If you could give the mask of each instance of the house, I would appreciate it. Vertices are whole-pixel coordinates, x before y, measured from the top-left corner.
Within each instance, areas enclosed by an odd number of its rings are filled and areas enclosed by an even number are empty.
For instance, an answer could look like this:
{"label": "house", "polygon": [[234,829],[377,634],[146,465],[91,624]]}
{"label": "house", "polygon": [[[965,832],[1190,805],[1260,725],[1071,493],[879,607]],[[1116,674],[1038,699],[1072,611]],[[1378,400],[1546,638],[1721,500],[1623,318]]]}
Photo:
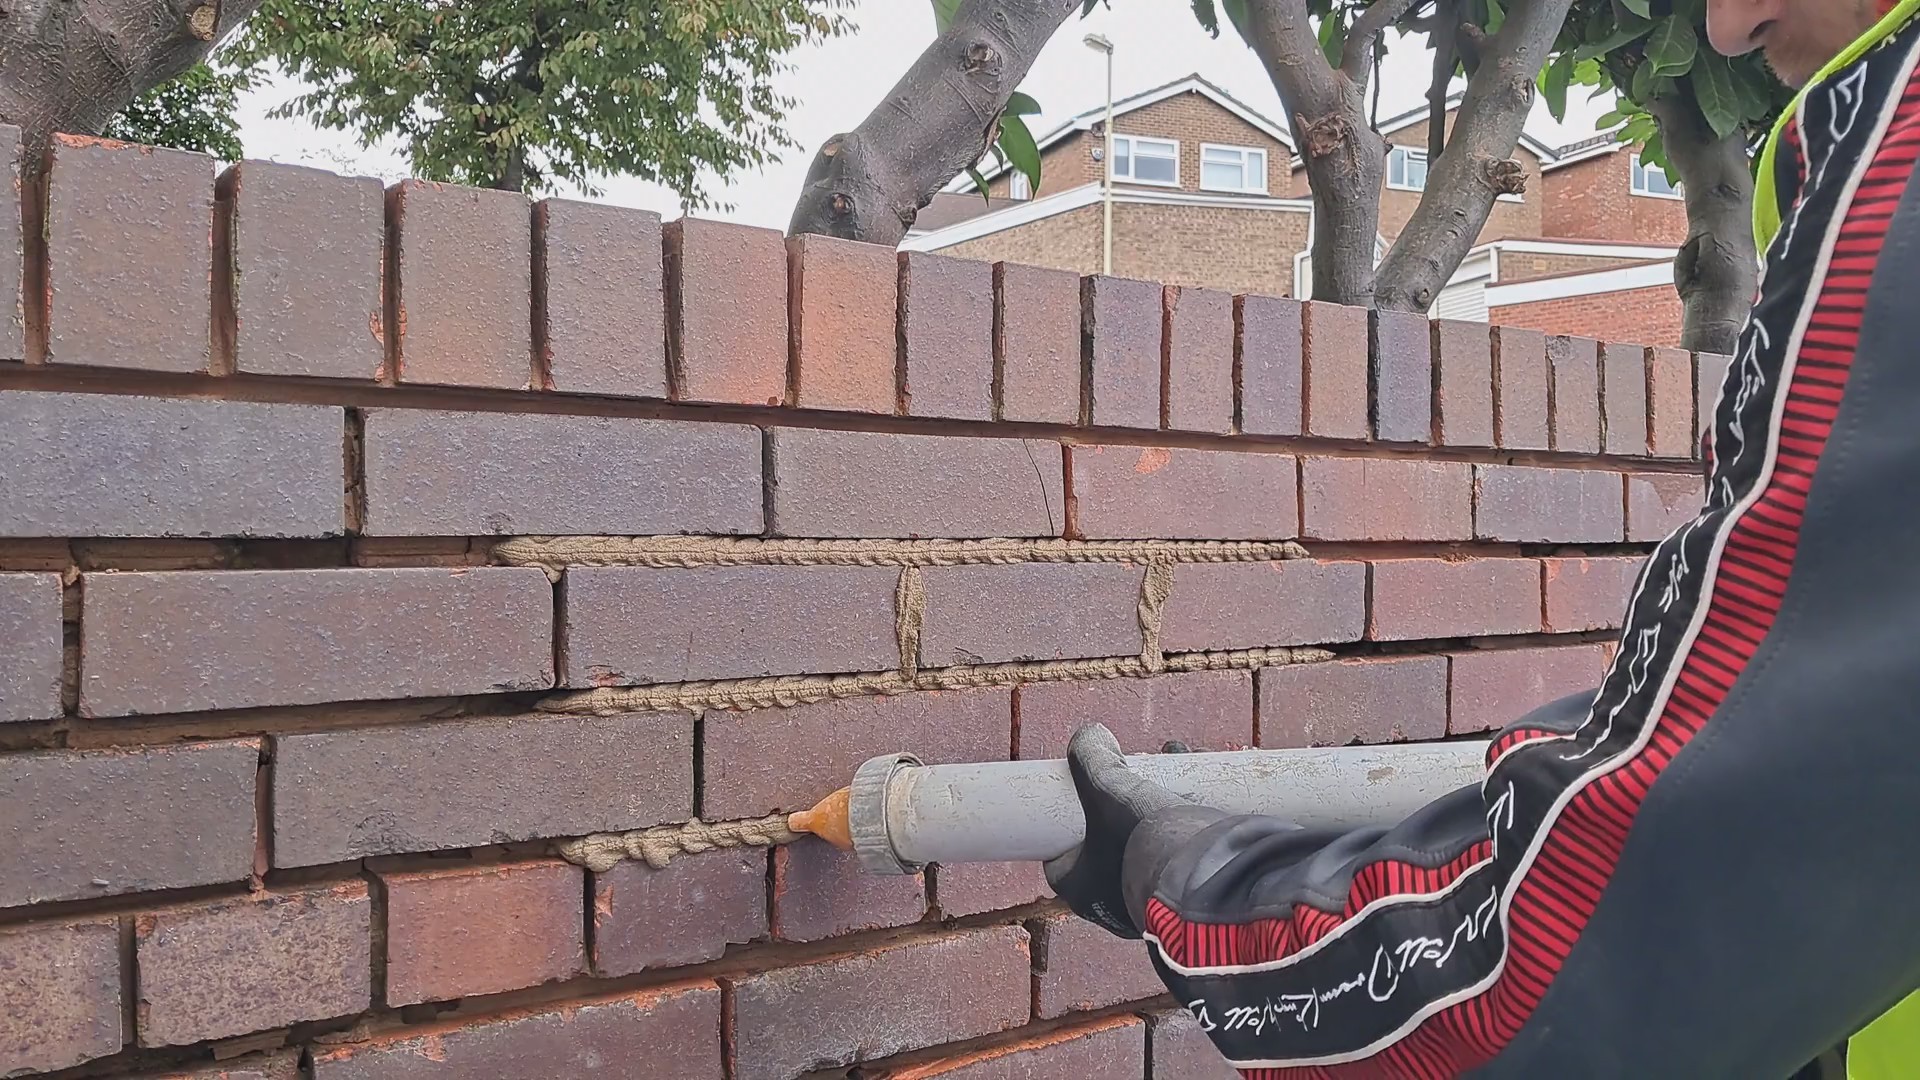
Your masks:
{"label": "house", "polygon": [[[1245,292],[1310,298],[1314,213],[1305,171],[1285,128],[1196,74],[1114,102],[1113,271],[1116,275]],[[1638,336],[1650,344],[1677,343],[1681,304],[1671,285],[1673,256],[1687,235],[1684,203],[1659,169],[1641,162],[1634,148],[1605,136],[1559,147],[1528,131],[1514,153],[1528,176],[1524,193],[1499,197],[1479,238],[1432,307],[1434,317],[1470,319],[1586,335]],[[924,209],[902,247],[993,261],[1006,260],[1094,274],[1101,269],[1104,220],[1101,180],[1105,106],[1078,114],[1041,136],[1042,191],[1029,191],[1024,176],[1008,168],[989,170],[987,199],[963,177]],[[1389,144],[1375,257],[1381,257],[1417,208],[1427,176],[1428,108],[1423,107],[1383,120],[1378,128]],[[1460,98],[1448,99],[1445,122],[1451,127]]]}

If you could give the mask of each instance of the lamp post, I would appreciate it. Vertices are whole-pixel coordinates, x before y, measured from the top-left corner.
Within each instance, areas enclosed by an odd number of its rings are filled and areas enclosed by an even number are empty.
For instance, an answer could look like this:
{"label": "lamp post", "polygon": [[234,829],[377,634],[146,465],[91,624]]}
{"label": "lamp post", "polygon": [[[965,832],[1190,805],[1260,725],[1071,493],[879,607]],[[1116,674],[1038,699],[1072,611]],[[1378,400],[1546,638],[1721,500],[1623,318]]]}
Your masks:
{"label": "lamp post", "polygon": [[1088,47],[1106,56],[1106,98],[1104,127],[1105,143],[1103,158],[1103,252],[1102,273],[1112,275],[1114,134],[1113,127],[1113,70],[1114,44],[1107,38],[1098,34],[1088,34],[1083,40]]}

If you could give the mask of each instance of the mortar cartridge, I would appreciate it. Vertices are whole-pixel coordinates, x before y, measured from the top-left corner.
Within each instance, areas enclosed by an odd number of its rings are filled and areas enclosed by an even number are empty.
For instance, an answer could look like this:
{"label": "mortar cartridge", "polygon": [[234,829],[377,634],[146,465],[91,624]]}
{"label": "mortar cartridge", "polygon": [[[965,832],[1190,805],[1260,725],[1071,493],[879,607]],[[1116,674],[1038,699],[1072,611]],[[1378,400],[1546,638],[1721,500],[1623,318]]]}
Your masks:
{"label": "mortar cartridge", "polygon": [[[851,785],[788,819],[791,830],[816,834],[839,847],[855,851],[864,869],[877,874],[912,874],[932,863],[1047,861],[1074,848],[1084,836],[1084,818],[1065,759],[926,765],[909,753],[873,757],[858,769]],[[1128,756],[1129,764],[1144,777],[1195,802],[1234,813],[1260,813],[1290,820],[1305,828],[1355,828],[1393,825],[1440,796],[1484,780],[1486,741]]]}

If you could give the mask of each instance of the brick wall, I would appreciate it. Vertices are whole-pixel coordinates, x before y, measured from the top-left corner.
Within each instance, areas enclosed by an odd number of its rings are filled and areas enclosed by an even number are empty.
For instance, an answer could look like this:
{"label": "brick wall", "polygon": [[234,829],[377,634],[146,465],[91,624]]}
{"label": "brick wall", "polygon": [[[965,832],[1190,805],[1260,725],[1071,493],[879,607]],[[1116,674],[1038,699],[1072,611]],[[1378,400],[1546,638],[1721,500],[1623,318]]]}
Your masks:
{"label": "brick wall", "polygon": [[1687,233],[1685,206],[1681,200],[1635,195],[1631,191],[1631,151],[1623,149],[1556,168],[1545,175],[1545,211],[1543,235],[1558,238],[1573,238],[1677,246],[1685,241]]}
{"label": "brick wall", "polygon": [[1681,340],[1684,312],[1678,296],[1670,286],[1656,286],[1489,308],[1489,320],[1492,324],[1604,336],[1621,325],[1624,312],[1630,312],[1636,338],[1656,346],[1677,346]]}
{"label": "brick wall", "polygon": [[1381,323],[1372,384],[1365,312],[894,252],[605,207],[412,182],[394,188],[250,161],[216,184],[208,158],[91,142],[62,142],[27,221],[25,322],[0,323],[0,433],[9,471],[0,502],[0,803],[10,810],[0,880],[0,1076],[285,1079],[646,1076],[663,1080],[1039,1076],[1226,1077],[1203,1037],[1159,992],[1143,952],[1060,913],[1034,867],[958,866],[880,880],[820,843],[715,849],[665,862],[568,860],[575,837],[760,816],[809,805],[872,754],[910,748],[932,761],[1053,756],[1082,718],[1101,717],[1137,750],[1177,738],[1215,748],[1428,739],[1482,732],[1600,676],[1639,556],[1699,495],[1692,426],[1715,366],[1704,357],[1407,317]]}

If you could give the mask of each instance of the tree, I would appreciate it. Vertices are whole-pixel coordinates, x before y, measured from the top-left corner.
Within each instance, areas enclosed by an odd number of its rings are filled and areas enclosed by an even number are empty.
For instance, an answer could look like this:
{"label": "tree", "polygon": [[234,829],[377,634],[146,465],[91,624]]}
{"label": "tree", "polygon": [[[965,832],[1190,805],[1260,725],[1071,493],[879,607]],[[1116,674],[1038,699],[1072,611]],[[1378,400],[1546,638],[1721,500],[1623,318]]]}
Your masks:
{"label": "tree", "polygon": [[1093,0],[933,0],[938,33],[935,40],[856,129],[828,138],[811,165],[790,224],[791,233],[817,233],[890,246],[898,244],[923,206],[948,182],[980,161],[991,147],[1000,147],[1038,186],[1039,156],[1022,117],[1038,108],[1016,98],[1017,87],[1043,47],[1077,5],[1091,10]]}
{"label": "tree", "polygon": [[247,71],[220,71],[203,61],[176,78],[148,92],[106,123],[99,134],[119,140],[203,152],[232,163],[244,156],[235,113],[238,93],[249,87],[250,77]]}
{"label": "tree", "polygon": [[1541,85],[1554,116],[1563,116],[1568,87],[1581,84],[1618,95],[1618,108],[1600,120],[1602,127],[1617,126],[1620,139],[1642,144],[1642,159],[1671,169],[1680,179],[1688,217],[1688,236],[1675,259],[1675,276],[1684,311],[1683,346],[1704,351],[1732,353],[1758,283],[1751,222],[1753,161],[1777,114],[1791,99],[1791,92],[1772,77],[1756,54],[1729,60],[1706,47],[1704,0],[1579,0],[1560,34],[1555,58],[1541,76]]}
{"label": "tree", "polygon": [[358,134],[364,143],[395,136],[406,143],[414,171],[426,178],[516,190],[554,191],[566,184],[594,194],[596,177],[625,174],[668,185],[695,209],[711,205],[703,173],[723,174],[764,163],[792,141],[780,124],[793,103],[771,85],[784,54],[798,46],[845,32],[845,0],[414,0],[267,0],[239,42],[235,59],[243,63],[274,62],[312,87],[275,112]]}
{"label": "tree", "polygon": [[113,117],[149,91],[188,70],[205,58],[216,42],[245,21],[258,5],[260,0],[60,0],[11,0],[0,14],[0,120],[22,127],[28,162],[36,162],[54,131],[97,135]]}

